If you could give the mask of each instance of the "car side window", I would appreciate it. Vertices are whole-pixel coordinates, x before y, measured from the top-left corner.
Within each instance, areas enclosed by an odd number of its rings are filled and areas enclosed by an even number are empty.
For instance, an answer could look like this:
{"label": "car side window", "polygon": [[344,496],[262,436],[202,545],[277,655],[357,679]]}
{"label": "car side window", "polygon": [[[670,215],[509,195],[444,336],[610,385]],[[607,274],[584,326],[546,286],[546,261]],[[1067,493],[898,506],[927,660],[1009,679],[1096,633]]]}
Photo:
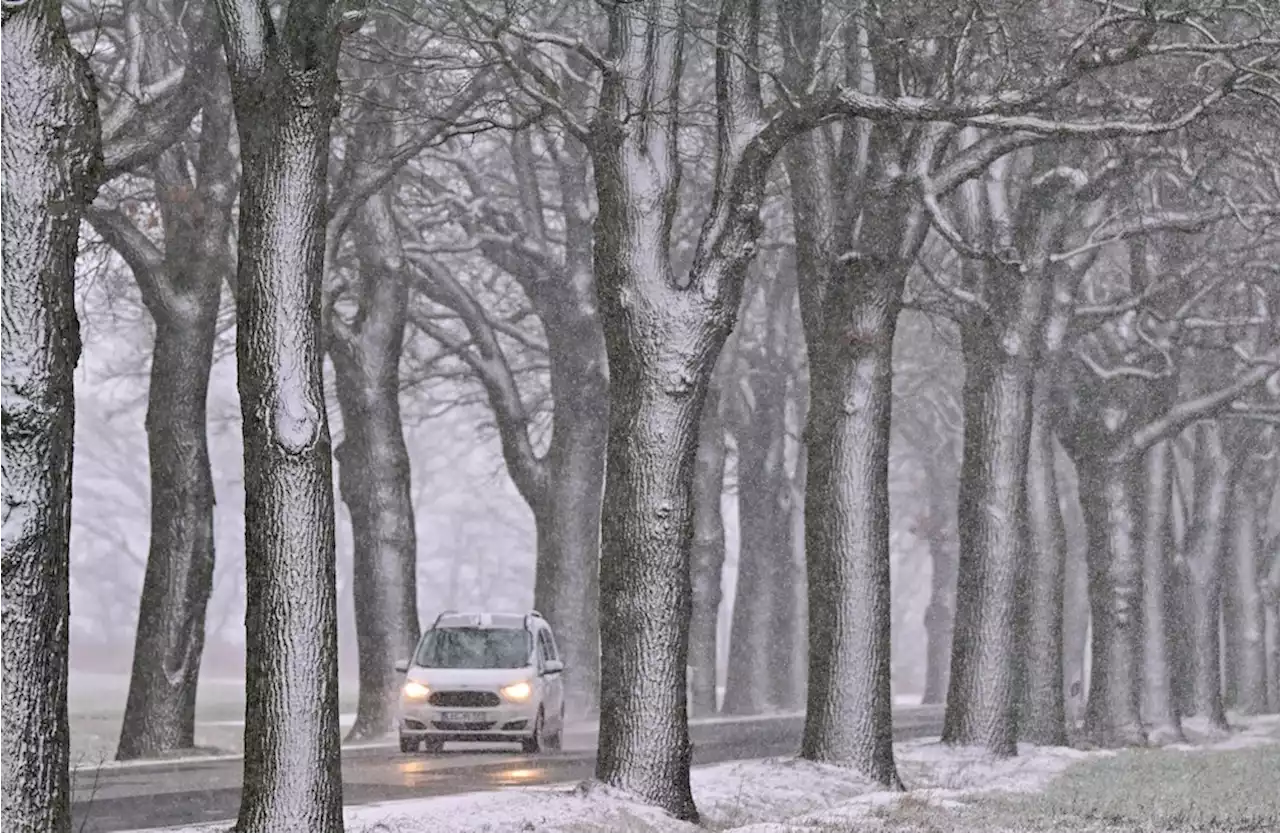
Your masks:
{"label": "car side window", "polygon": [[558,651],[552,634],[549,629],[543,629],[540,633],[540,639],[545,643],[543,649],[547,659],[558,660]]}
{"label": "car side window", "polygon": [[536,645],[535,655],[537,668],[540,674],[545,668],[546,654],[544,641],[542,631],[538,630],[535,641]]}

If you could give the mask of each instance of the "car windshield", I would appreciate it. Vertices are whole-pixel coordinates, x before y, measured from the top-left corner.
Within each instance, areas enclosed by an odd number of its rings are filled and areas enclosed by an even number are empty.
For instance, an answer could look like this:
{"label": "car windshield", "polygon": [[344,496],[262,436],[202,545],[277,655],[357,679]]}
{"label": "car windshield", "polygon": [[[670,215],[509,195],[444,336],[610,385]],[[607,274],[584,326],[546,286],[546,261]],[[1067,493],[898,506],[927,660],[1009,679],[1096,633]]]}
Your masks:
{"label": "car windshield", "polygon": [[418,652],[416,661],[419,666],[430,668],[469,669],[511,669],[525,667],[529,661],[530,645],[528,632],[524,630],[508,629],[446,628],[429,630]]}

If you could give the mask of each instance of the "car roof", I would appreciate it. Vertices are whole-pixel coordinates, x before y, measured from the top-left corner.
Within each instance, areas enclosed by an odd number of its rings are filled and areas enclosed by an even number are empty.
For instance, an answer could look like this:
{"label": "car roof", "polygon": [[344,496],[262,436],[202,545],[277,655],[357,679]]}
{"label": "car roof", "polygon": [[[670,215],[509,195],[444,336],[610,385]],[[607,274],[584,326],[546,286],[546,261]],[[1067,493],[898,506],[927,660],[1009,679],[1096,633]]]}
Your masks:
{"label": "car roof", "polygon": [[526,618],[524,614],[500,612],[449,612],[440,615],[435,624],[434,628],[469,628],[492,629],[511,629],[524,630]]}

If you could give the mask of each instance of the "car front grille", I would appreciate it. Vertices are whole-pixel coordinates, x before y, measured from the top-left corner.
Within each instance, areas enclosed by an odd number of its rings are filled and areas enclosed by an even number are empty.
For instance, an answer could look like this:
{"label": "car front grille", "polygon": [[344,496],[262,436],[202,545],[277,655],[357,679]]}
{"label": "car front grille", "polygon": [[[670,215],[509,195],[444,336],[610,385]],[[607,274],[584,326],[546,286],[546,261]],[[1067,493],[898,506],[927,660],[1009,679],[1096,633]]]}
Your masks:
{"label": "car front grille", "polygon": [[499,706],[501,701],[498,695],[492,692],[478,691],[433,691],[428,699],[432,706],[444,708],[491,708]]}
{"label": "car front grille", "polygon": [[432,725],[435,729],[443,731],[464,732],[481,732],[491,730],[495,724],[492,722],[476,722],[458,723],[438,721],[433,721]]}

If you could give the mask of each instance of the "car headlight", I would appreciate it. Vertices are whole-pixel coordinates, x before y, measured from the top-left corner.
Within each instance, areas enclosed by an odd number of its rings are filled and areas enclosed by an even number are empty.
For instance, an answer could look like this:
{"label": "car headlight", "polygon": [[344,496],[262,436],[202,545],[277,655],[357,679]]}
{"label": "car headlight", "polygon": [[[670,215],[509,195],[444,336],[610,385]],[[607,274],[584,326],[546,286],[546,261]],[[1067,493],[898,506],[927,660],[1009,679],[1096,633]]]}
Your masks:
{"label": "car headlight", "polygon": [[502,694],[510,700],[519,701],[528,700],[532,693],[532,686],[526,681],[522,681],[505,687],[501,689]]}
{"label": "car headlight", "polygon": [[431,692],[428,686],[415,682],[408,682],[403,686],[402,693],[405,698],[415,700],[421,700],[427,698]]}

